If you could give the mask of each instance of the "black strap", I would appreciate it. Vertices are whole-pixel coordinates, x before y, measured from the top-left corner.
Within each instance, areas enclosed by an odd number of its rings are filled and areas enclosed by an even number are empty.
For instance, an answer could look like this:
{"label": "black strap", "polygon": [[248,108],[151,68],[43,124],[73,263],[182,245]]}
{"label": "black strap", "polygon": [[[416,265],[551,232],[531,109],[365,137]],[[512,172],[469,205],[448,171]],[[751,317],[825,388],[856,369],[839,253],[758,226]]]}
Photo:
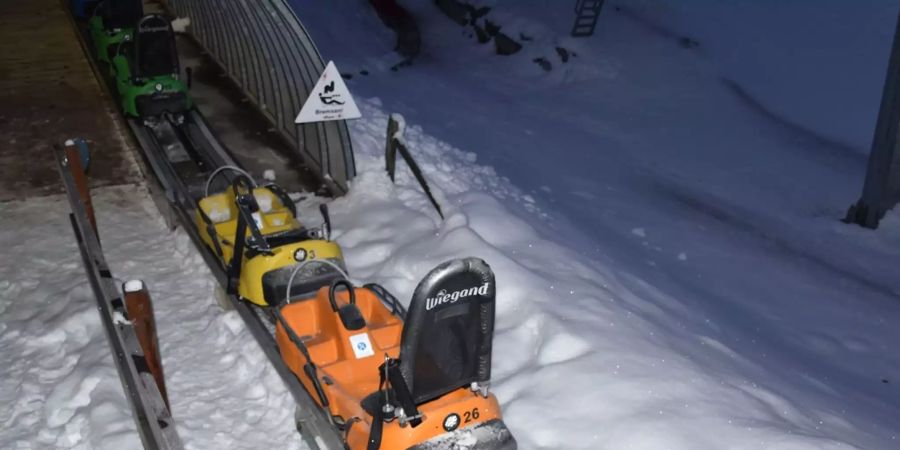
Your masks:
{"label": "black strap", "polygon": [[383,432],[384,414],[381,406],[383,406],[383,400],[378,403],[380,405],[373,416],[373,422],[371,426],[367,448],[367,450],[380,450]]}
{"label": "black strap", "polygon": [[354,416],[347,420],[342,427],[344,435],[344,441],[346,442],[350,435],[351,430],[353,425],[358,422],[361,422],[361,418]]}
{"label": "black strap", "polygon": [[319,205],[320,212],[322,216],[324,224],[324,235],[322,238],[326,240],[330,240],[331,233],[332,227],[330,215],[328,207],[326,203],[323,203]]}
{"label": "black strap", "polygon": [[[399,368],[399,360],[389,359],[379,367],[379,394],[384,392],[386,397],[391,391],[407,417],[413,417],[409,422],[413,428],[421,424],[422,420],[406,383]],[[373,419],[370,431],[367,450],[380,450],[383,432],[385,397],[379,395],[376,409],[373,414]],[[390,382],[390,388],[385,388],[385,381]]]}
{"label": "black strap", "polygon": [[[312,382],[317,395],[319,398],[326,413],[330,416],[329,401],[318,379],[316,367],[309,358],[308,361],[304,366],[304,371],[307,376]],[[304,351],[304,353],[308,355],[308,352]]]}
{"label": "black strap", "polygon": [[307,362],[304,366],[304,372],[311,381],[322,405],[329,417],[331,417],[329,401],[319,381],[315,364],[313,362],[307,348],[300,338],[289,325],[278,307],[272,309],[277,320],[283,327],[290,340],[304,356]]}
{"label": "black strap", "polygon": [[[235,181],[236,203],[238,214],[234,250],[227,272],[229,279],[229,293],[233,294],[237,292],[237,285],[241,271],[242,261],[245,255],[245,246],[253,255],[260,254],[272,255],[271,249],[262,235],[253,218],[252,214],[258,211],[258,206],[252,194],[238,194],[238,181]],[[246,233],[249,228],[252,237],[247,238]]]}
{"label": "black strap", "polygon": [[205,212],[204,213],[203,209],[198,207],[199,213],[206,226],[206,228],[212,242],[217,255],[221,260],[223,256],[223,252],[221,246],[219,242],[219,238],[216,230],[215,225]]}
{"label": "black strap", "polygon": [[210,223],[207,227],[207,231],[213,244],[215,252],[221,260],[223,256],[223,252],[215,226]]}
{"label": "black strap", "polygon": [[[367,450],[379,450],[381,445],[382,437],[383,433],[384,415],[385,397],[378,395],[378,400],[376,409],[373,414],[368,443]],[[385,384],[385,366],[383,363],[379,368],[379,386],[378,393],[381,393]]]}
{"label": "black strap", "polygon": [[237,294],[237,284],[240,276],[245,242],[245,237],[247,226],[246,221],[242,215],[239,215],[236,228],[236,234],[232,257],[227,269],[228,283],[228,294]]}
{"label": "black strap", "polygon": [[[241,194],[236,197],[236,204],[240,218],[244,221],[246,226],[250,231],[251,237],[246,239],[248,247],[254,247],[258,253],[271,254],[271,250],[265,238],[260,231],[259,227],[254,219],[253,214],[259,212],[259,207],[253,194]],[[235,239],[243,239],[244,235],[238,235]]]}
{"label": "black strap", "polygon": [[412,418],[409,422],[413,428],[419,425],[422,421],[420,415],[407,384],[400,370],[399,360],[394,359],[390,359],[387,363],[388,380],[399,404],[403,410],[405,415]]}
{"label": "black strap", "polygon": [[294,229],[271,234],[264,235],[265,240],[268,250],[263,251],[260,247],[248,247],[246,254],[246,259],[251,259],[261,254],[270,255],[272,250],[282,246],[289,245],[300,242],[319,239],[315,231],[304,228],[299,229]]}
{"label": "black strap", "polygon": [[274,195],[276,195],[285,207],[290,211],[294,218],[297,218],[296,206],[288,194],[283,188],[276,184],[272,183],[265,185]]}
{"label": "black strap", "polygon": [[378,402],[378,407],[372,417],[372,426],[369,430],[369,444],[366,448],[366,450],[377,450],[381,448],[381,436],[384,430],[384,400],[382,397]]}

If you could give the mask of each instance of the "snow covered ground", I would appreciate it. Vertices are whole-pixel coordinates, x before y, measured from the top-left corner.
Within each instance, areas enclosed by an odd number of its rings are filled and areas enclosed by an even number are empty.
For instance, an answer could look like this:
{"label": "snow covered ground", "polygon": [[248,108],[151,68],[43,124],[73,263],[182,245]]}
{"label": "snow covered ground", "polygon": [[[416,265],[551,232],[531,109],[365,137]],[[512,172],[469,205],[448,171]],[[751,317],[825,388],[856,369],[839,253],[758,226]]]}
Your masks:
{"label": "snow covered ground", "polygon": [[[0,242],[5,252],[0,269],[0,403],[0,448],[128,449],[141,447],[82,265],[67,215],[69,207],[63,195],[0,204]],[[221,312],[212,296],[215,282],[197,251],[183,231],[169,232],[144,189],[133,185],[98,189],[94,195],[102,245],[113,274],[123,280],[140,277],[147,283],[154,301],[161,350],[169,395],[180,435],[189,449],[230,448],[303,448],[294,430],[292,401],[235,312]]]}
{"label": "snow covered ground", "polygon": [[[502,402],[506,419],[523,448],[748,448],[892,448],[897,439],[897,391],[891,380],[899,367],[892,345],[898,333],[891,323],[900,313],[895,294],[872,288],[860,289],[859,281],[837,278],[812,257],[800,257],[745,230],[735,230],[688,209],[678,227],[698,229],[703,236],[689,241],[659,242],[655,226],[622,229],[620,240],[632,241],[637,253],[628,258],[608,242],[597,242],[599,250],[591,259],[559,242],[560,235],[546,235],[533,223],[541,216],[553,220],[552,212],[541,212],[521,191],[497,177],[493,169],[473,164],[474,155],[454,148],[411,126],[406,137],[425,167],[448,218],[441,223],[410,175],[401,177],[400,187],[392,188],[383,173],[381,132],[387,121],[377,101],[364,104],[366,118],[353,126],[361,174],[352,193],[333,204],[337,234],[355,278],[379,281],[405,299],[428,268],[450,257],[473,255],[486,259],[498,273],[498,330],[495,337],[494,386]],[[519,203],[536,213],[517,217],[507,205]],[[886,241],[897,242],[897,221],[892,217]],[[745,268],[737,273],[719,257],[724,254]],[[760,283],[753,271],[769,279]]]}
{"label": "snow covered ground", "polygon": [[[423,30],[425,53],[415,65],[395,73],[385,69],[393,38],[373,13],[352,0],[334,0],[335,8],[292,0],[325,55],[355,74],[349,85],[359,96],[364,118],[351,125],[360,174],[349,195],[332,202],[335,231],[354,280],[380,282],[406,302],[419,279],[433,266],[454,256],[482,256],[496,271],[499,295],[493,385],[522,449],[890,449],[900,447],[900,331],[895,325],[900,317],[900,214],[890,214],[876,233],[836,222],[860,192],[868,130],[874,117],[883,68],[874,63],[857,73],[834,58],[825,62],[842,72],[814,69],[816,39],[793,52],[761,38],[749,40],[739,17],[754,17],[768,36],[791,36],[794,24],[827,36],[838,15],[843,30],[860,30],[833,51],[862,63],[885,55],[891,24],[880,4],[842,14],[838,1],[810,16],[811,8],[775,11],[770,4],[743,2],[741,16],[727,8],[705,8],[702,2],[637,2],[625,13],[608,7],[595,37],[581,42],[567,37],[571,9],[536,1],[492,1],[496,21],[533,39],[520,54],[501,59],[435,10],[432,2],[408,2]],[[0,448],[128,448],[138,445],[122,394],[84,279],[61,197],[0,204],[0,319],[0,400],[11,407],[0,411]],[[211,297],[213,282],[184,233],[166,231],[141,189],[126,187],[100,190],[96,202],[104,248],[116,276],[145,278],[155,299],[169,392],[180,433],[191,448],[301,448],[291,422],[292,404],[235,314],[219,311]],[[442,223],[401,162],[396,187],[383,174],[384,134],[388,112],[403,112],[409,125],[406,138],[448,216]],[[751,62],[770,56],[781,74],[787,59],[827,80],[851,79],[833,93],[790,88],[803,85],[753,64],[759,77],[744,69],[753,47]],[[553,60],[554,70],[545,72],[531,60],[539,55]],[[556,55],[557,44],[579,55],[565,64]],[[313,199],[300,204],[307,216],[316,217]],[[680,35],[690,35],[700,46],[681,47]]]}
{"label": "snow covered ground", "polygon": [[66,212],[68,205],[63,195],[0,204],[0,245],[4,249],[0,268],[0,405],[0,447],[14,449],[41,448],[100,448],[106,445],[122,448],[134,448],[140,445],[130,414],[83,269],[81,259]]}
{"label": "snow covered ground", "polygon": [[[503,58],[438,12],[429,2],[403,2],[416,15],[423,33],[423,55],[412,67],[391,73],[376,57],[392,48],[393,37],[374,17],[348,0],[339,2],[340,16],[297,0],[292,1],[325,55],[353,76],[349,86],[359,95],[380,98],[381,110],[403,113],[422,139],[411,139],[411,148],[429,163],[440,192],[460,211],[430,240],[410,238],[409,251],[375,243],[376,256],[411,261],[422,253],[487,252],[486,259],[497,267],[501,302],[497,385],[511,428],[526,448],[896,448],[900,432],[897,348],[900,286],[895,269],[900,261],[900,217],[893,212],[876,233],[837,222],[859,193],[897,8],[894,4],[798,3],[783,7],[769,2],[635,2],[620,12],[609,1],[595,38],[581,41],[566,37],[573,17],[567,6],[535,1],[473,2],[497,6],[489,16],[513,35],[529,35],[521,54]],[[464,170],[475,158],[511,182]],[[397,277],[393,264],[372,266],[382,277]],[[556,55],[556,45],[578,53],[566,64]],[[555,68],[547,73],[531,60],[545,56]],[[357,123],[356,136],[373,133]],[[350,265],[362,258],[349,249]],[[450,146],[472,153],[455,156]],[[683,36],[699,44],[684,46]]]}

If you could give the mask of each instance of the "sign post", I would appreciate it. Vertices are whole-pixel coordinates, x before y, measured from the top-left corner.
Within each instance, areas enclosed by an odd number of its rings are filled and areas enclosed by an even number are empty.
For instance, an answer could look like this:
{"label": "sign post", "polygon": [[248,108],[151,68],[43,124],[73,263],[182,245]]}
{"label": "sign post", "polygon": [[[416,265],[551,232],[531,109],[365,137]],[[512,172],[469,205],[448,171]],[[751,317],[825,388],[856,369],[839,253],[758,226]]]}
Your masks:
{"label": "sign post", "polygon": [[330,61],[314,87],[295,120],[296,124],[355,119],[360,118],[361,114],[348,89],[334,63]]}

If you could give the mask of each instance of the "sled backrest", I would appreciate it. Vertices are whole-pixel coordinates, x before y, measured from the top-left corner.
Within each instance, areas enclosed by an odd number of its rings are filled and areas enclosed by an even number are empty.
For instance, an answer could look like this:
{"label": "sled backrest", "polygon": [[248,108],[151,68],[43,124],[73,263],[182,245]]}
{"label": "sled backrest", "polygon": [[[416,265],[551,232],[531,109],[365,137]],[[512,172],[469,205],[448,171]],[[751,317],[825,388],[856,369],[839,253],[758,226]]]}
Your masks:
{"label": "sled backrest", "polygon": [[417,405],[472,383],[490,381],[491,355],[495,310],[495,285],[494,274],[485,262],[475,257],[449,261],[432,270],[420,283],[413,294],[402,333],[400,355],[400,370]]}
{"label": "sled backrest", "polygon": [[100,6],[98,12],[103,20],[103,25],[107,30],[116,29],[122,29],[134,27],[143,15],[143,0],[104,0]]}
{"label": "sled backrest", "polygon": [[134,76],[142,78],[149,78],[159,76],[179,74],[179,63],[174,33],[170,23],[166,18],[158,15],[149,15],[144,17],[139,21],[135,31],[135,59]]}
{"label": "sled backrest", "polygon": [[[261,279],[264,300],[270,305],[277,305],[286,301],[288,285],[290,281],[290,297],[292,301],[313,297],[322,287],[331,285],[333,282],[344,278],[342,273],[330,265],[313,263],[305,266],[295,273],[296,265],[285,266],[265,273]],[[346,271],[344,264],[339,258],[326,257],[321,259],[334,264]],[[321,248],[324,244],[308,244],[307,247],[315,246]],[[304,255],[308,252],[303,250]]]}

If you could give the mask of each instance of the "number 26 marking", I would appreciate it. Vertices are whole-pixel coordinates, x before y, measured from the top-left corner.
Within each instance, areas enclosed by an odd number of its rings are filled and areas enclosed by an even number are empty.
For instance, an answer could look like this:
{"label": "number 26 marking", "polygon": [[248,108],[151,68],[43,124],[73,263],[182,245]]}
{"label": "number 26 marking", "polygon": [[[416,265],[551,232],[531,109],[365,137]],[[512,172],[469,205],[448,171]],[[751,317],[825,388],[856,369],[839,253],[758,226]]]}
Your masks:
{"label": "number 26 marking", "polygon": [[479,419],[480,415],[478,409],[479,408],[474,408],[473,410],[464,412],[464,423],[469,423],[473,420],[475,420]]}

